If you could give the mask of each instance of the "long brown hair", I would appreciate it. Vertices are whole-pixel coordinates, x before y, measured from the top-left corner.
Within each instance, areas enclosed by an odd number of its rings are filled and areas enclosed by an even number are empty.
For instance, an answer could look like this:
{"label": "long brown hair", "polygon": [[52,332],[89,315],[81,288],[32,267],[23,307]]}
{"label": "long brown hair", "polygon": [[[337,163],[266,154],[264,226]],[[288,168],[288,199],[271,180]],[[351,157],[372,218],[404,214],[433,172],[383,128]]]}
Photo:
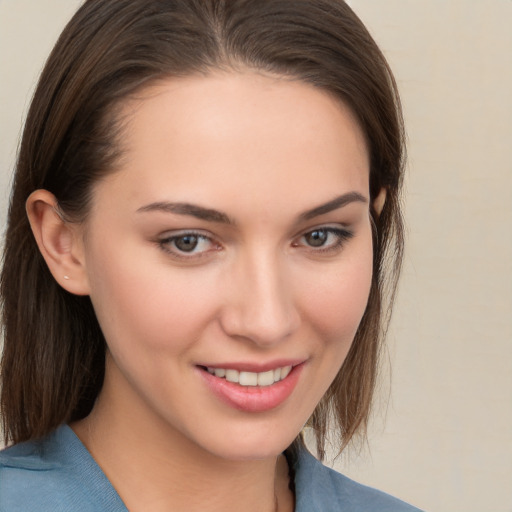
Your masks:
{"label": "long brown hair", "polygon": [[4,345],[2,364],[1,414],[6,442],[15,443],[43,436],[59,425],[86,417],[103,385],[105,342],[88,297],[73,296],[61,288],[52,277],[36,245],[24,210],[27,197],[36,189],[46,189],[54,194],[65,217],[79,222],[87,216],[93,183],[116,167],[120,152],[119,136],[121,125],[117,111],[123,100],[157,79],[203,73],[216,69],[236,69],[241,66],[298,79],[330,92],[352,109],[366,137],[370,155],[370,195],[373,200],[384,186],[388,193],[382,214],[371,211],[374,227],[374,275],[368,305],[350,351],[338,375],[308,423],[315,429],[319,454],[323,457],[328,418],[333,415],[339,429],[340,450],[355,434],[366,429],[377,370],[380,342],[386,326],[402,258],[403,234],[399,199],[403,170],[403,126],[396,84],[384,57],[360,20],[342,0],[93,0],[84,3],[62,33],[45,66],[29,110],[19,152],[9,210],[1,284]]}

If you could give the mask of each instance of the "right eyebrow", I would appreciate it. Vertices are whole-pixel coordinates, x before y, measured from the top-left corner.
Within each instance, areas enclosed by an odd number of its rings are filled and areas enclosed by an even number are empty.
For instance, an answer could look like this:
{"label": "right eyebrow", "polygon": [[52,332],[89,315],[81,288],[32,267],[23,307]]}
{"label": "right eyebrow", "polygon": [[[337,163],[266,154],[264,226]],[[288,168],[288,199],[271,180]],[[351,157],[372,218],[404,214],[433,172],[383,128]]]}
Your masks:
{"label": "right eyebrow", "polygon": [[226,214],[218,210],[206,208],[196,205],[188,203],[156,202],[138,208],[137,212],[150,212],[157,211],[182,215],[192,216],[204,221],[214,222],[233,225],[234,223]]}

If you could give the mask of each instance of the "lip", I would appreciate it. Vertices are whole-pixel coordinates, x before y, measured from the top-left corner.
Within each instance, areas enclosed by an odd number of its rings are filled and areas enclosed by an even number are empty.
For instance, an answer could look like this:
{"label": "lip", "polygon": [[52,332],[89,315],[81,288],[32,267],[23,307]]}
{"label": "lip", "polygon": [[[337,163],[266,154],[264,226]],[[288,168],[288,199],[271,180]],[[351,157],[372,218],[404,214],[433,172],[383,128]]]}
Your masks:
{"label": "lip", "polygon": [[291,366],[294,367],[304,363],[304,359],[280,359],[264,363],[244,362],[219,362],[214,364],[210,363],[201,363],[196,366],[208,368],[207,367],[215,368],[232,369],[239,371],[244,371],[258,373],[264,372],[287,366]]}
{"label": "lip", "polygon": [[292,366],[292,370],[286,378],[269,386],[242,386],[211,374],[204,370],[202,366],[198,366],[197,370],[208,388],[214,395],[224,403],[238,410],[248,412],[263,412],[276,408],[288,399],[297,385],[301,373],[304,367],[305,361],[296,361],[293,365],[290,360],[283,360],[261,365],[249,363],[235,363],[210,365],[211,367],[233,369],[240,371],[249,371],[258,373],[285,366]]}

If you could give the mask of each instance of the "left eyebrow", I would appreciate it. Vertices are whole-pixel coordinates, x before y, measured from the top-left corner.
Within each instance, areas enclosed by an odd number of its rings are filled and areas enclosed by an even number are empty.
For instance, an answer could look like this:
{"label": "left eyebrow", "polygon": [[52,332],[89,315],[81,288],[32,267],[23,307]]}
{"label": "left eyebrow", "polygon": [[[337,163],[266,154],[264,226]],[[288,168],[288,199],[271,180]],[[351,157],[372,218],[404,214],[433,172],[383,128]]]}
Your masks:
{"label": "left eyebrow", "polygon": [[337,197],[326,203],[302,213],[299,217],[299,221],[305,221],[310,220],[316,217],[330,212],[343,207],[351,203],[356,202],[367,203],[368,201],[366,197],[355,191],[353,191]]}

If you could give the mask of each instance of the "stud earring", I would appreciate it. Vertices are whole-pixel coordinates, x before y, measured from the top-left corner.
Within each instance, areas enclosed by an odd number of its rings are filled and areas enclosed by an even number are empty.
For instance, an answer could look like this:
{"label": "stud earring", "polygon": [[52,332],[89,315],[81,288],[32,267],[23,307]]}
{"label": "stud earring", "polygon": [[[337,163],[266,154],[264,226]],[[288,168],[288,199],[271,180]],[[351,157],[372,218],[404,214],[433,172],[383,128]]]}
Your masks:
{"label": "stud earring", "polygon": [[69,276],[65,275],[62,277],[66,280],[69,280],[70,279]]}

